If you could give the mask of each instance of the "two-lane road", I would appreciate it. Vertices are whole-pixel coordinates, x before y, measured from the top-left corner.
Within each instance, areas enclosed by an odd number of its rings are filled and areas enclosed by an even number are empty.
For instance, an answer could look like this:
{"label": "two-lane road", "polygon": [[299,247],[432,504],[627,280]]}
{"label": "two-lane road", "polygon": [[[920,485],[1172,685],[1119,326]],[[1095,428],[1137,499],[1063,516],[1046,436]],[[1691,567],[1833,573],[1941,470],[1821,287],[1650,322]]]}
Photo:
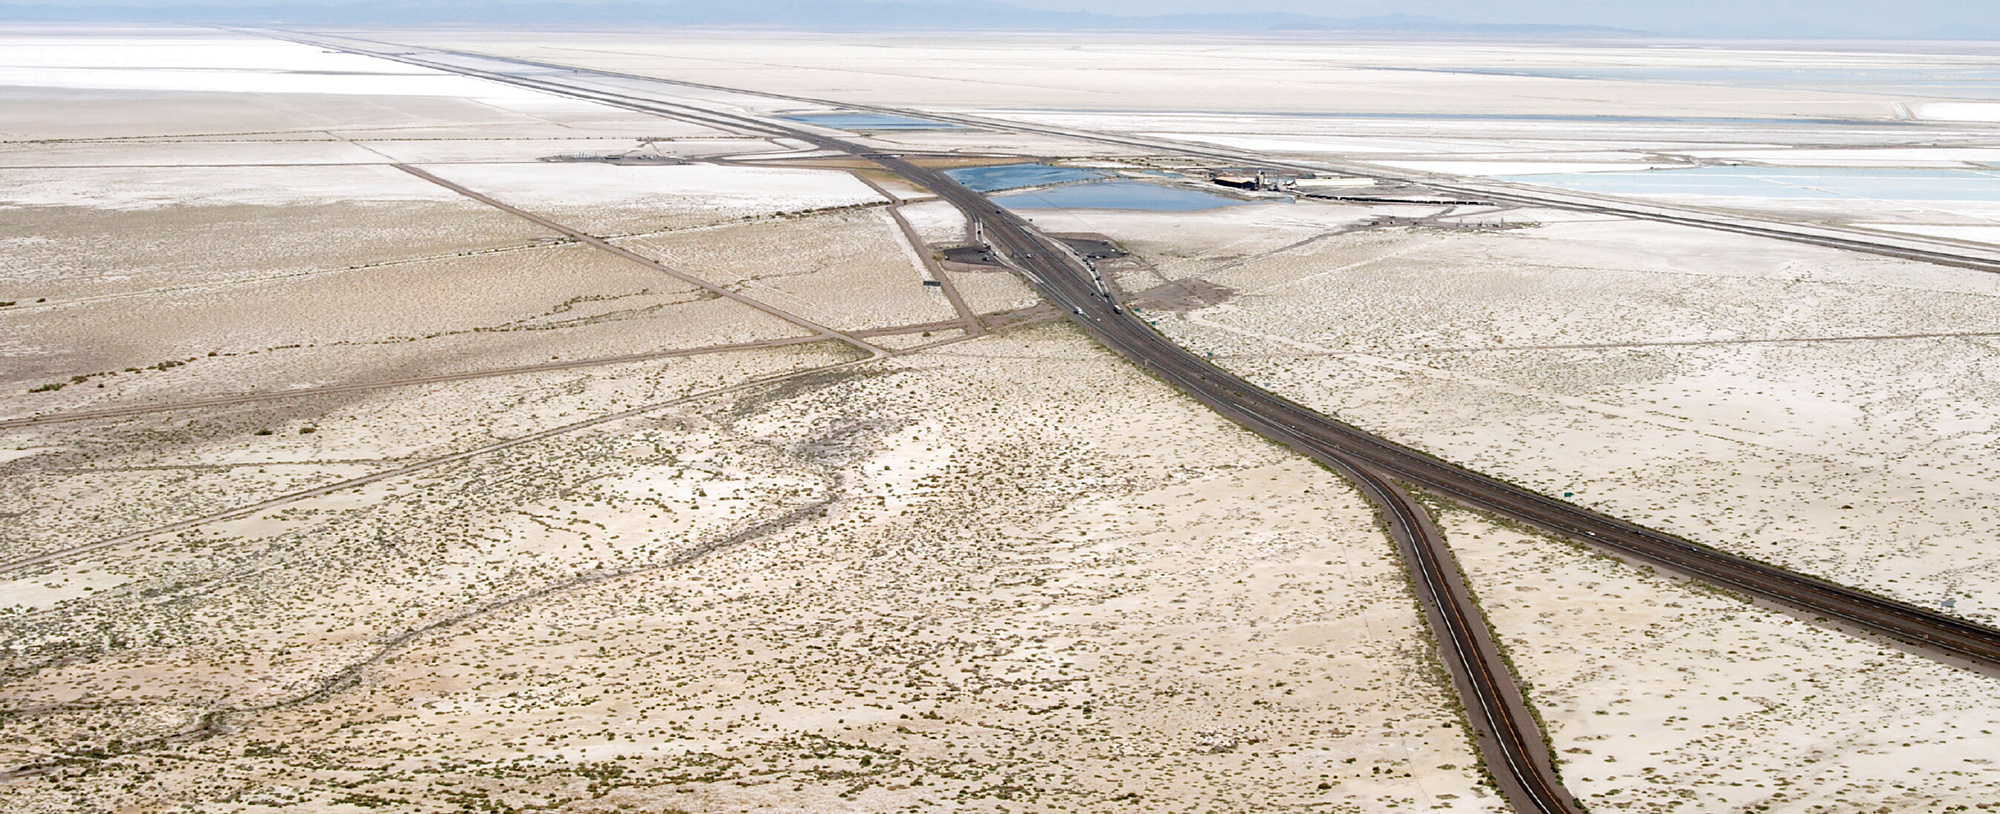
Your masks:
{"label": "two-lane road", "polygon": [[[1405,481],[1481,510],[1726,587],[1915,645],[1923,650],[2000,668],[2000,630],[1757,562],[1606,516],[1442,461],[1301,406],[1229,373],[1173,343],[1109,298],[1089,268],[1058,242],[941,173],[818,130],[664,98],[640,96],[628,77],[516,62],[533,74],[489,70],[435,57],[477,57],[486,66],[506,60],[415,49],[384,49],[314,38],[311,43],[686,120],[801,141],[819,148],[867,157],[953,203],[981,226],[991,244],[1098,341],[1241,425],[1347,474],[1380,509],[1396,537],[1475,729],[1481,731],[1481,755],[1517,810],[1546,814],[1576,810],[1548,766],[1547,750],[1453,565],[1447,548],[1425,514],[1396,484]],[[1931,257],[1944,263],[1966,258]]]}
{"label": "two-lane road", "polygon": [[1102,342],[1205,401],[1219,397],[1260,418],[1255,430],[1267,424],[1306,435],[1315,448],[1444,495],[1470,507],[1534,525],[1543,530],[1664,566],[1686,575],[1863,628],[1911,644],[1990,666],[2000,666],[2000,630],[1752,560],[1614,518],[1457,466],[1314,411],[1223,371],[1167,339],[1127,309],[1114,308],[1098,294],[1091,272],[1017,219],[969,191],[944,193],[950,178],[889,158],[884,164],[925,183],[962,207],[973,207],[996,246],[1009,252],[1060,303],[1079,312],[1078,320]]}
{"label": "two-lane road", "polygon": [[1402,555],[1445,666],[1457,690],[1489,774],[1518,811],[1536,814],[1581,812],[1553,769],[1549,748],[1444,541],[1428,514],[1385,472],[1349,456],[1315,435],[1308,420],[1295,423],[1256,409],[1243,395],[1254,388],[1228,377],[1207,375],[1202,363],[1154,331],[1129,310],[1118,306],[1092,271],[1060,244],[1032,229],[1026,222],[940,173],[892,156],[870,155],[883,166],[933,190],[981,222],[990,244],[1100,341],[1221,414],[1344,475],[1377,507]]}

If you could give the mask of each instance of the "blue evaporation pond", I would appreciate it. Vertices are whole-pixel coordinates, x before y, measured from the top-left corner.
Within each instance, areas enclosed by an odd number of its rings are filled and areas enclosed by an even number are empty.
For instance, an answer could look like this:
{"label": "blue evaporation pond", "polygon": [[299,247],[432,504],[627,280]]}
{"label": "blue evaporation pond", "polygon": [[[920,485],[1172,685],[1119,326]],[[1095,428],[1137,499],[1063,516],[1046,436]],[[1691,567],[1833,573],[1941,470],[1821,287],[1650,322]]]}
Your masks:
{"label": "blue evaporation pond", "polygon": [[783,119],[832,128],[854,130],[921,130],[962,129],[957,125],[889,114],[857,112],[782,115]]}
{"label": "blue evaporation pond", "polygon": [[1758,198],[1825,199],[1850,198],[1904,201],[2000,201],[2000,170],[1717,167],[1670,170],[1502,176],[1504,180],[1615,195],[1693,195]]}
{"label": "blue evaporation pond", "polygon": [[1196,211],[1252,203],[1202,191],[1129,180],[1110,180],[995,196],[994,201],[1012,209],[1104,209],[1162,211]]}
{"label": "blue evaporation pond", "polygon": [[945,172],[950,178],[975,191],[986,192],[1032,186],[1042,186],[1091,180],[1105,177],[1101,172],[1029,163],[952,169]]}

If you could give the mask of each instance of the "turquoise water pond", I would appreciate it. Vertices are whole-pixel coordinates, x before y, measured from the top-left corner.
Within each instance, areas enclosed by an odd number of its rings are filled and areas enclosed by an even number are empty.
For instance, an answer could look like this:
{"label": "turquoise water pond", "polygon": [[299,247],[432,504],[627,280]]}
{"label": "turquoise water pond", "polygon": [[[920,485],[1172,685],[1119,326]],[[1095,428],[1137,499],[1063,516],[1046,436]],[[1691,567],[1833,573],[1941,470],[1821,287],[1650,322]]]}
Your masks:
{"label": "turquoise water pond", "polygon": [[1196,190],[1129,180],[1109,180],[994,196],[993,201],[1011,209],[1024,210],[1047,209],[1108,209],[1158,211],[1197,211],[1245,204],[1249,202]]}
{"label": "turquoise water pond", "polygon": [[1029,163],[965,168],[948,170],[946,174],[966,187],[979,192],[987,192],[1024,187],[1068,183],[1103,178],[1104,174],[1096,171]]}

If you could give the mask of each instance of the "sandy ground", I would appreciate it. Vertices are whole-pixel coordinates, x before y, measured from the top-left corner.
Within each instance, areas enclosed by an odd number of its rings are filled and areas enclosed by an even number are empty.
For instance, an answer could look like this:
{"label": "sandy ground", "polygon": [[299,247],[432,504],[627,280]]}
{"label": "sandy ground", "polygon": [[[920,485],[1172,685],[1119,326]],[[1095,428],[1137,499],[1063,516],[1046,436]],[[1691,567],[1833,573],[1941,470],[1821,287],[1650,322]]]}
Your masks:
{"label": "sandy ground", "polygon": [[[0,218],[9,228],[0,280],[7,301],[31,304],[44,299],[52,302],[341,269],[395,258],[442,256],[520,245],[556,235],[540,227],[470,201],[441,200],[433,202],[334,203],[306,206],[225,205],[130,211],[65,206],[0,209]],[[186,246],[185,250],[162,253],[162,245]]]}
{"label": "sandy ground", "polygon": [[[604,363],[604,357],[801,337],[803,330],[390,167],[400,161],[836,328],[891,329],[955,316],[924,276],[923,254],[965,240],[963,219],[934,201],[901,207],[925,246],[906,246],[882,196],[840,166],[765,166],[797,146],[230,34],[0,32],[0,303],[0,418],[462,372],[496,375],[5,430],[0,437],[0,560],[108,544],[0,575],[0,768],[7,811],[546,810],[1495,811],[1391,549],[1346,486],[1167,391],[1056,322],[976,338],[945,328],[877,338],[910,354],[867,363],[832,341]],[[1994,525],[2000,277],[1553,211],[1275,203],[1190,213],[1036,211],[1043,229],[1111,235],[1135,255],[1103,266],[1169,335],[1300,400],[1490,472],[1724,547],[1988,621],[2000,610]],[[674,39],[629,34],[477,36],[494,51],[769,90],[914,105],[1451,174],[1602,170],[1734,161],[1811,166],[1972,166],[1994,148],[1978,107],[1811,76],[1892,66],[1907,53],[1427,46],[1155,38],[1097,43],[903,41],[734,32]],[[1992,797],[1992,681],[1454,513],[1443,521],[1552,734],[1569,785],[1596,810],[1944,811]],[[958,162],[1052,155],[1196,174],[1189,161],[1047,137],[963,130],[871,134],[881,149],[953,151]],[[1972,206],[1761,210],[1922,233],[1983,228],[1991,213]],[[1737,87],[1587,76],[1614,55],[1650,70],[1774,68],[1799,84]],[[956,266],[945,273],[977,313],[1030,309],[1038,300],[1013,274]],[[734,111],[799,112],[797,102],[688,88],[677,98]],[[274,500],[269,507],[159,535],[146,530]],[[643,165],[573,160],[624,153],[661,156]]]}
{"label": "sandy ground", "polygon": [[[1244,228],[1238,246],[1201,263],[1203,236],[1178,217],[1081,213],[1155,267],[1187,271],[1229,294],[1225,303],[1184,313],[1151,312],[1162,330],[1303,402],[1482,470],[1698,540],[1990,623],[2000,607],[1994,539],[1995,367],[2000,295],[1990,275],[1653,227],[1513,210],[1511,229],[1381,228],[1303,236],[1286,208],[1224,210]],[[1457,513],[1446,529],[1562,754],[1564,779],[1593,810],[1948,810],[1985,803],[1996,781],[1986,757],[2000,721],[1990,702],[1993,679],[1919,658]],[[1287,215],[1259,230],[1249,218],[1259,210]],[[1463,219],[1498,225],[1497,214]]]}
{"label": "sandy ground", "polygon": [[964,215],[949,203],[935,200],[909,204],[901,207],[902,213],[923,240],[932,244],[955,246],[969,244],[972,234]]}
{"label": "sandy ground", "polygon": [[62,424],[9,432],[9,443],[28,453],[6,463],[9,516],[0,520],[9,559],[106,539],[262,500],[299,489],[407,465],[589,419],[597,414],[677,398],[754,378],[849,361],[855,356],[835,345],[817,344],[401,388],[271,401],[229,408],[92,423]]}
{"label": "sandy ground", "polygon": [[1339,235],[1253,260],[1217,263],[1203,278],[1235,294],[1227,303],[1158,323],[1197,348],[1310,403],[1481,469],[1715,545],[1905,599],[1992,620],[2000,604],[1992,573],[2000,558],[1992,546],[1993,458],[2000,415],[1991,409],[2000,294],[1991,275],[1752,241],[1679,229],[1582,221],[1492,232],[1382,229]]}
{"label": "sandy ground", "polygon": [[1800,619],[1583,552],[1574,546],[1504,528],[1461,510],[1446,514],[1446,534],[1548,726],[1567,786],[1593,811],[1954,811],[1990,807],[1992,790],[2000,781],[2000,711],[1991,702],[1994,679],[1804,623]]}
{"label": "sandy ground", "polygon": [[491,165],[463,164],[427,167],[438,175],[509,204],[598,235],[647,232],[670,228],[706,225],[747,217],[808,211],[884,201],[881,196],[848,173],[826,170],[706,165],[634,166],[587,163],[539,163]]}
{"label": "sandy ground", "polygon": [[[15,810],[62,809],[81,799],[155,805],[197,796],[238,808],[289,801],[318,807],[370,799],[416,810],[452,810],[474,799],[595,811],[626,805],[726,812],[773,803],[806,811],[946,804],[969,810],[1252,810],[1309,805],[1335,810],[1496,810],[1450,708],[1400,571],[1362,504],[1338,479],[1246,435],[1102,356],[1065,328],[1036,328],[689,407],[216,529],[161,549],[82,560],[37,579],[70,595],[61,615],[19,610],[9,624],[44,665],[8,687],[17,757],[182,731],[204,714],[235,709],[224,732],[11,785]],[[366,663],[360,683],[317,696],[313,690],[351,664]],[[43,663],[84,634],[93,638],[85,658]],[[676,554],[720,541],[726,547],[683,567]],[[319,433],[346,447],[358,435],[331,425]],[[384,649],[383,641],[416,627],[425,633]]]}
{"label": "sandy ground", "polygon": [[[10,314],[11,348],[35,360],[12,371],[23,386],[90,375],[92,385],[134,382],[128,371],[172,359],[214,368],[191,375],[211,387],[246,388],[324,384],[339,381],[359,365],[393,368],[416,374],[673,348],[737,343],[804,335],[806,330],[590,246],[565,245],[385,264],[348,270],[46,307]],[[271,354],[259,365],[244,357]],[[54,402],[64,397],[52,392],[42,400]]]}
{"label": "sandy ground", "polygon": [[[1093,349],[1068,329],[1043,325],[852,369],[853,352],[826,342],[326,394],[9,430],[0,451],[0,557],[89,549],[3,575],[5,762],[39,769],[4,784],[8,810],[356,808],[447,810],[490,804],[727,811],[772,804],[811,810],[949,805],[970,810],[1494,810],[1397,566],[1363,506],[1338,480],[1228,426]],[[623,243],[714,283],[842,327],[887,328],[954,317],[875,193],[842,170],[537,162],[542,156],[647,151],[682,158],[766,152],[774,145],[543,109],[511,139],[444,99],[330,94],[310,117],[277,94],[213,105],[219,122],[268,134],[68,142],[51,151],[6,145],[6,353],[21,361],[0,404],[15,417],[796,337],[800,330],[383,165],[403,160],[577,229],[639,233]],[[205,110],[187,89],[69,91],[65,109],[23,124],[121,136],[111,105]],[[1036,304],[1025,285],[1002,272],[948,272],[976,310],[1002,313]],[[964,228],[950,213],[911,208],[926,241]],[[822,372],[682,403],[688,396],[813,369]],[[939,329],[881,341],[900,348],[965,336]],[[144,534],[169,523],[220,516],[180,532]]]}
{"label": "sandy ground", "polygon": [[954,319],[953,308],[935,288],[923,286],[925,271],[888,213],[878,206],[810,216],[722,226],[709,229],[684,229],[636,237],[619,243],[668,264],[837,329],[879,328]]}

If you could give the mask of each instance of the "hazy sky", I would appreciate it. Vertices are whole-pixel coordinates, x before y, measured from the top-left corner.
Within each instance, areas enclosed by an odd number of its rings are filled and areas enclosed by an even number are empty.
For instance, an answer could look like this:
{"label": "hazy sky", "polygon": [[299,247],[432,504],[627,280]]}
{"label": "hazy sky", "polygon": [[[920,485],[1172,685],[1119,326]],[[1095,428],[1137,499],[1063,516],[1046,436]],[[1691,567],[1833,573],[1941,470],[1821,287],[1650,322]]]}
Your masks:
{"label": "hazy sky", "polygon": [[1830,21],[1843,28],[1877,25],[1899,28],[1939,28],[1962,24],[1987,31],[2000,24],[2000,0],[1162,0],[1001,0],[1018,5],[1061,10],[1086,10],[1124,14],[1154,14],[1184,12],[1281,11],[1332,17],[1359,17],[1394,14],[1431,16],[1465,22],[1600,25],[1640,29],[1677,29],[1721,23],[1751,28]]}
{"label": "hazy sky", "polygon": [[[1062,11],[1087,11],[1118,15],[1152,15],[1182,13],[1291,12],[1338,19],[1398,14],[1434,17],[1460,23],[1515,23],[1604,26],[1668,33],[1703,31],[1789,35],[1827,34],[1894,36],[1918,32],[1948,36],[1957,29],[1989,36],[2000,29],[2000,0],[991,0],[1004,4]],[[34,3],[62,6],[131,6],[341,4],[356,0],[0,0],[4,3]],[[542,0],[546,2],[601,3],[635,0]],[[686,0],[729,7],[733,0]],[[896,0],[908,3],[949,3],[955,0]]]}

